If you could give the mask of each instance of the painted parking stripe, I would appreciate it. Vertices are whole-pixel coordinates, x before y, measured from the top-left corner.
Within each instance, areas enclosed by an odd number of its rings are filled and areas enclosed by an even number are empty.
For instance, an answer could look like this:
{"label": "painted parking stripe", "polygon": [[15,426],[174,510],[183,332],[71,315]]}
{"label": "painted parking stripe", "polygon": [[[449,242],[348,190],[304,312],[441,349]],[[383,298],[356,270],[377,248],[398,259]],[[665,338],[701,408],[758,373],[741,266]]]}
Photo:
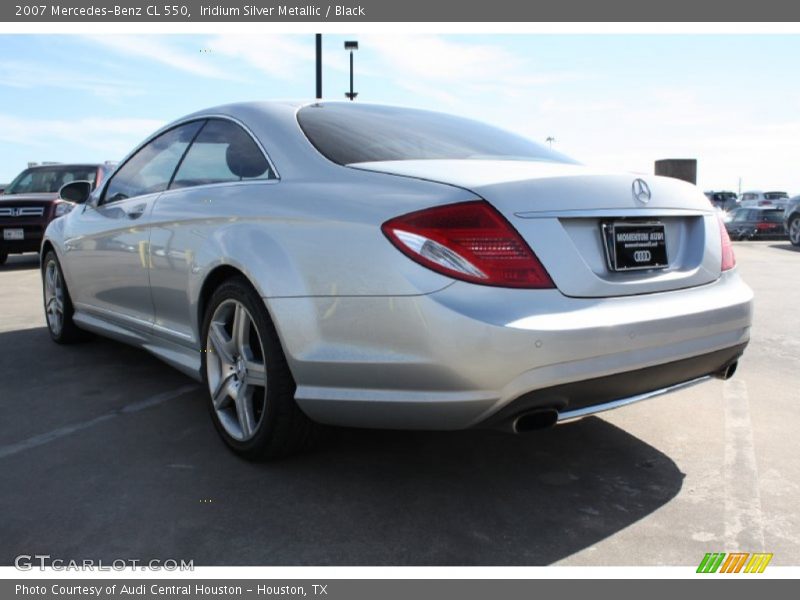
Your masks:
{"label": "painted parking stripe", "polygon": [[726,552],[737,552],[743,549],[763,551],[765,543],[760,490],[747,387],[745,382],[742,378],[728,380],[723,383],[723,396],[725,408],[724,501],[724,542]]}
{"label": "painted parking stripe", "polygon": [[90,428],[123,414],[138,412],[176,398],[190,392],[199,390],[198,385],[186,385],[174,390],[157,394],[146,399],[126,405],[116,410],[81,423],[61,427],[45,433],[36,435],[16,443],[0,447],[0,458],[5,458],[33,448],[38,447],[56,440]]}

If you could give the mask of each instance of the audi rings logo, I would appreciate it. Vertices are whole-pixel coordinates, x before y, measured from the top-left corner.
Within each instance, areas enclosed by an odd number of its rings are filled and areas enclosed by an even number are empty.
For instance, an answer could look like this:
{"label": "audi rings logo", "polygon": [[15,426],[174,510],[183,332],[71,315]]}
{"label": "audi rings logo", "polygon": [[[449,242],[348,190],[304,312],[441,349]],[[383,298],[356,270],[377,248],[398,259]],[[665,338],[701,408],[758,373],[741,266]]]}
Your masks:
{"label": "audi rings logo", "polygon": [[648,185],[644,180],[638,178],[633,181],[632,185],[632,189],[633,197],[638,201],[644,204],[648,203],[651,198],[651,191]]}
{"label": "audi rings logo", "polygon": [[652,253],[648,250],[636,250],[633,255],[634,261],[638,263],[642,263],[649,262],[652,257]]}

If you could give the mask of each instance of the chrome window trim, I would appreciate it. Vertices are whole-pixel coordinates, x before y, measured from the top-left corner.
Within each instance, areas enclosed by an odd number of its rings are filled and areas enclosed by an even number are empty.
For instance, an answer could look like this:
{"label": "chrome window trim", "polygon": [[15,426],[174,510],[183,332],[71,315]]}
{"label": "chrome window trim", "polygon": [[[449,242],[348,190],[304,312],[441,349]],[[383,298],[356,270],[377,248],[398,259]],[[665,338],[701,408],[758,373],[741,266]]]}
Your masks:
{"label": "chrome window trim", "polygon": [[[178,127],[197,121],[207,121],[211,119],[226,120],[240,126],[254,142],[266,160],[275,177],[269,179],[213,183],[183,188],[171,189],[167,188],[160,193],[190,189],[199,189],[213,186],[250,183],[280,182],[281,177],[270,156],[259,139],[247,125],[237,118],[227,115],[216,113],[211,113],[200,115],[196,115],[173,122],[163,127],[152,134],[131,151],[104,180],[102,186],[101,199],[104,199],[107,187],[119,170],[125,166],[141,149],[158,137]],[[171,175],[175,176],[179,163]],[[102,206],[110,203],[100,202]],[[136,199],[143,196],[132,196]],[[191,144],[187,147],[187,151],[191,148]]]}

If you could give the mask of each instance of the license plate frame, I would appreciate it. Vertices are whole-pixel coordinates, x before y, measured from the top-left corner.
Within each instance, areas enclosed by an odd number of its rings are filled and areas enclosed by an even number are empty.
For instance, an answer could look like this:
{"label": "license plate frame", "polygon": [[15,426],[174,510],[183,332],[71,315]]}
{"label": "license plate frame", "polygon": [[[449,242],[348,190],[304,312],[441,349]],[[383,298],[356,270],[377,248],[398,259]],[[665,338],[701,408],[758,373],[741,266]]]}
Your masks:
{"label": "license plate frame", "polygon": [[24,232],[24,228],[7,228],[3,230],[3,241],[22,241],[25,239]]}
{"label": "license plate frame", "polygon": [[613,221],[602,223],[602,229],[608,266],[611,271],[618,272],[666,269],[669,265],[666,238],[666,229],[664,223],[660,221]]}

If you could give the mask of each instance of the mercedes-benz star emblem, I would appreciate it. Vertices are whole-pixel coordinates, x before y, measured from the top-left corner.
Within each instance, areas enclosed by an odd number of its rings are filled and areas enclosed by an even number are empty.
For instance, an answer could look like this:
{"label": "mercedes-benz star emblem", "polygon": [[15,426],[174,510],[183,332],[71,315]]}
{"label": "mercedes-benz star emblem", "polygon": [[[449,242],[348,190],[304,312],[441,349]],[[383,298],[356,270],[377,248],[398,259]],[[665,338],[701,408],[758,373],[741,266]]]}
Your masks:
{"label": "mercedes-benz star emblem", "polygon": [[633,181],[632,188],[633,197],[638,201],[644,204],[648,203],[651,198],[651,193],[650,189],[648,185],[644,180],[638,178]]}

